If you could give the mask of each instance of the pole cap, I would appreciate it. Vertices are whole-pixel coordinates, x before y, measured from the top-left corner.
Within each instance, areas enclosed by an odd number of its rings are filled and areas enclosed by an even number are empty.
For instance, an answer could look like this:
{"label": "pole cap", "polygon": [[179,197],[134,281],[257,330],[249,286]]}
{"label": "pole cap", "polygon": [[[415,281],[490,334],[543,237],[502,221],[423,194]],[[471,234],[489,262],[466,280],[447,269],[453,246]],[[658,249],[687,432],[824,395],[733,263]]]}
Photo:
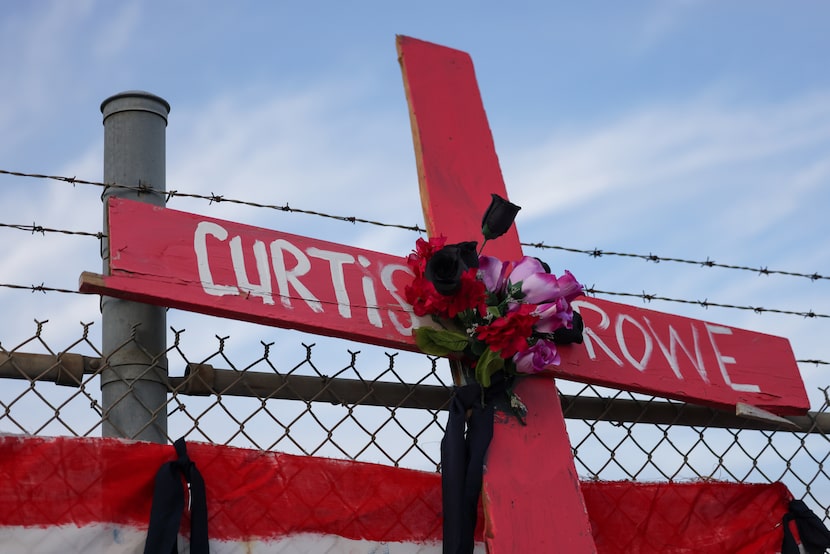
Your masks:
{"label": "pole cap", "polygon": [[158,114],[167,124],[167,117],[170,111],[170,106],[168,102],[162,98],[149,92],[136,90],[122,92],[109,97],[103,101],[100,107],[104,121],[111,115],[121,112],[128,111],[143,111]]}

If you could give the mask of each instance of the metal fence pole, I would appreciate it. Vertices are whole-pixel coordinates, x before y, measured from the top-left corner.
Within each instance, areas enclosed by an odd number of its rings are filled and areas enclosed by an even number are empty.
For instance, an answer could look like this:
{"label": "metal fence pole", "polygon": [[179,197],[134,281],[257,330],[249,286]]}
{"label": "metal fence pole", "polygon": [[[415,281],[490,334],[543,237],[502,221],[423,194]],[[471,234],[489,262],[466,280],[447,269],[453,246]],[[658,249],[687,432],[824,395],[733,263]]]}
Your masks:
{"label": "metal fence pole", "polygon": [[[127,438],[162,443],[167,443],[167,407],[166,308],[102,296],[102,350],[106,363],[101,375],[103,414],[103,436]],[[104,181],[109,184],[125,185],[136,188],[107,187],[102,197],[104,204],[104,230],[108,229],[107,202],[110,197],[128,198],[161,206],[165,205],[165,137],[169,104],[160,97],[141,91],[127,91],[107,98],[101,105],[104,129]],[[102,256],[105,274],[109,271],[109,240],[102,240]]]}

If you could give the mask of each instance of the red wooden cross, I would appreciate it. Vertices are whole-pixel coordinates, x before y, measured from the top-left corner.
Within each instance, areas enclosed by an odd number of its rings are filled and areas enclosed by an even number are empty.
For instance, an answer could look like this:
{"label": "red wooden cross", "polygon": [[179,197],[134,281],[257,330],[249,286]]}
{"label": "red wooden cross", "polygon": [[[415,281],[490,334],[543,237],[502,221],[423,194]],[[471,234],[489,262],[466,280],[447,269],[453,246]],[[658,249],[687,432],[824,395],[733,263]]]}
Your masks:
{"label": "red wooden cross", "polygon": [[[595,552],[553,376],[726,408],[746,404],[781,414],[805,413],[810,405],[787,339],[591,298],[575,302],[585,321],[585,345],[562,347],[562,363],[546,377],[524,378],[517,391],[529,409],[526,428],[512,418],[499,416],[487,460],[483,491],[486,521],[485,538],[489,552]],[[124,200],[109,199],[110,274],[82,274],[80,290],[397,348],[416,351],[411,329],[431,322],[414,316],[400,295],[410,276],[402,253],[390,255]],[[451,243],[480,238],[480,220],[493,192],[508,198],[470,59],[466,53],[406,37],[398,37],[398,48],[411,115],[423,209],[430,235],[446,235]],[[507,235],[485,245],[486,253],[508,261],[522,256],[515,225]]]}
{"label": "red wooden cross", "polygon": [[[475,76],[471,59],[466,53],[434,45],[406,37],[398,37],[397,44],[410,110],[422,203],[430,236],[447,236],[450,243],[479,239],[481,231],[481,217],[490,201],[490,192],[508,198]],[[519,382],[515,390],[529,408],[525,427],[506,414],[497,414],[493,438],[487,455],[482,493],[485,518],[485,542],[489,553],[524,552],[595,552],[590,524],[582,495],[555,383],[551,378],[529,378]],[[523,254],[515,224],[507,234],[484,245],[485,253],[503,260],[519,260]]]}

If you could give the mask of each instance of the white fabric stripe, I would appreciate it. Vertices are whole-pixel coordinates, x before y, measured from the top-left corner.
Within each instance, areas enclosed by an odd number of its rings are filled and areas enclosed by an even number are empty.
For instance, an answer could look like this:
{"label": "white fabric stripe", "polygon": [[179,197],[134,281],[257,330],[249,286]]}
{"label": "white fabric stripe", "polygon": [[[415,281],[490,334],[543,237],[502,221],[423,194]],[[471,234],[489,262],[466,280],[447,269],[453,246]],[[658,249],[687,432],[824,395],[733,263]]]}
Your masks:
{"label": "white fabric stripe", "polygon": [[[124,554],[142,554],[147,531],[129,527],[101,524],[84,526],[22,527],[16,526],[0,527],[0,543],[3,554],[56,554],[79,553]],[[431,554],[441,554],[441,543],[387,543],[348,539],[334,535],[298,534],[276,540],[224,541],[210,540],[210,554]],[[179,554],[189,554],[189,545],[180,537]],[[475,550],[476,554],[485,554],[484,544],[478,544]]]}

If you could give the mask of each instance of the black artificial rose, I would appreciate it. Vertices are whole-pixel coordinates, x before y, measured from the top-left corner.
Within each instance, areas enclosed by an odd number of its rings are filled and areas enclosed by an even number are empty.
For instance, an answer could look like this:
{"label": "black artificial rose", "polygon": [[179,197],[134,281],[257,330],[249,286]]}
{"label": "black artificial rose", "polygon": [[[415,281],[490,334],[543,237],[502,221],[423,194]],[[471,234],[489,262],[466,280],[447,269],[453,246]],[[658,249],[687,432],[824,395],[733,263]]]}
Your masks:
{"label": "black artificial rose", "polygon": [[487,240],[498,238],[507,232],[513,223],[518,212],[521,208],[496,194],[491,194],[491,202],[484,215],[482,221],[482,233],[486,241]]}
{"label": "black artificial rose", "polygon": [[432,257],[427,261],[424,276],[434,285],[437,292],[447,296],[457,293],[461,287],[461,276],[469,269],[478,267],[477,243],[471,241],[446,246],[434,253]]}
{"label": "black artificial rose", "polygon": [[477,249],[477,241],[468,241],[452,245],[457,247],[459,251],[459,255],[461,259],[466,266],[466,269],[479,267],[479,259]]}
{"label": "black artificial rose", "polygon": [[577,312],[573,312],[572,328],[563,327],[555,330],[553,334],[553,340],[555,344],[574,344],[572,343],[583,344],[583,339],[584,323],[581,315]]}

